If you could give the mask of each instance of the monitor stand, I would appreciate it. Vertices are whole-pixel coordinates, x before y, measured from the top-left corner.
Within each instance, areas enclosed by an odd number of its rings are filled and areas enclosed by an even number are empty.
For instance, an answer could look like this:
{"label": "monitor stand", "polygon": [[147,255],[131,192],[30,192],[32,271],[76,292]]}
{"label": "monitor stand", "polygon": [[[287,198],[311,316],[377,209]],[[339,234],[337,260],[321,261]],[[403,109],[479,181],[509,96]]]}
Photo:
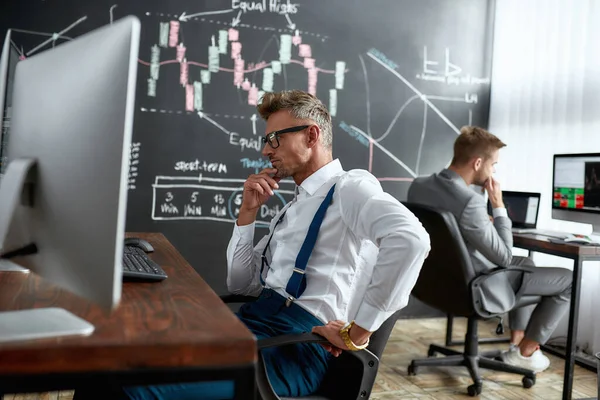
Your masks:
{"label": "monitor stand", "polygon": [[[0,343],[76,335],[89,335],[95,330],[93,325],[66,310],[59,308],[38,308],[33,309],[0,312]],[[36,159],[17,159],[11,161],[0,184],[0,260],[6,265],[13,264],[6,260],[14,256],[24,256],[35,253],[36,247],[34,243],[29,244],[21,249],[5,252],[4,249],[13,219],[18,207],[22,205],[32,207],[33,203],[36,175]]]}

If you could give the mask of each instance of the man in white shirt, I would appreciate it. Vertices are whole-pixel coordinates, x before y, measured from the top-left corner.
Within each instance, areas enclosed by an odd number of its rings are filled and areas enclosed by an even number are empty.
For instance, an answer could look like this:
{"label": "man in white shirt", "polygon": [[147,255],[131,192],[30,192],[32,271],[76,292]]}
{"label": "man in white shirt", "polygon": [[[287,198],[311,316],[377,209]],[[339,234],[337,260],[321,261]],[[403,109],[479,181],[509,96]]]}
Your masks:
{"label": "man in white shirt", "polygon": [[[377,179],[365,170],[344,171],[339,161],[332,158],[332,132],[331,117],[325,106],[313,96],[300,90],[266,94],[258,108],[267,125],[263,155],[269,158],[273,167],[249,177],[244,186],[243,201],[228,249],[228,288],[232,293],[258,295],[265,292],[264,286],[282,301],[288,300],[301,311],[316,318],[314,332],[324,336],[333,344],[327,349],[335,355],[348,348],[339,331],[348,321],[355,321],[348,332],[349,338],[356,347],[364,345],[373,331],[395,312],[405,306],[429,249],[429,237],[417,218],[396,199],[383,191]],[[278,187],[278,180],[291,177],[297,185],[295,198],[272,220],[270,232],[254,247],[255,219],[260,207]],[[328,207],[318,233],[318,239],[303,272],[293,272],[298,265],[298,257],[316,212],[334,185],[331,203]],[[307,395],[317,390],[322,374],[314,378],[309,388],[297,383],[294,393],[277,393],[283,395]],[[290,280],[294,274],[303,275],[307,286],[299,297],[290,292]],[[272,384],[282,380],[281,389],[292,386],[290,380],[299,380],[291,374],[278,376],[276,367],[268,371]],[[305,371],[317,360],[298,360],[298,369],[291,368],[294,374],[311,375]],[[275,356],[267,358],[277,365],[282,349],[274,349]],[[260,259],[264,252],[265,263]]]}
{"label": "man in white shirt", "polygon": [[[331,345],[303,344],[267,349],[262,352],[270,381],[276,393],[281,396],[302,396],[315,393],[325,374],[330,353],[337,357],[343,350],[357,350],[366,347],[370,336],[387,318],[406,305],[424,260],[430,249],[429,236],[415,216],[397,200],[383,191],[378,180],[366,170],[343,171],[340,161],[332,159],[332,126],[330,114],[320,100],[305,92],[294,90],[265,94],[258,110],[267,123],[262,154],[268,157],[273,167],[250,176],[244,184],[243,199],[227,252],[227,286],[232,293],[260,296],[257,301],[243,305],[237,315],[258,338],[313,331],[327,338]],[[258,209],[278,190],[278,181],[291,177],[297,185],[295,197],[272,220],[269,233],[254,246],[255,222]],[[209,399],[201,384],[179,385],[177,396],[183,396],[182,387]],[[151,397],[130,391],[130,397],[138,399],[171,399],[168,395]]]}

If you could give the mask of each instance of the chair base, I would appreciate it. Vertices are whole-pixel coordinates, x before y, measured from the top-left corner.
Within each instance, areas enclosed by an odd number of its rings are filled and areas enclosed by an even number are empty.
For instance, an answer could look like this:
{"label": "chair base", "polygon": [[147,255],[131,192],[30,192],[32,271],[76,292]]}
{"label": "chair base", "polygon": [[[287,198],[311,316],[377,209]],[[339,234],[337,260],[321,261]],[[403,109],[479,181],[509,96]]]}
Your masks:
{"label": "chair base", "polygon": [[[508,337],[501,337],[497,338],[483,338],[479,339],[479,344],[502,344],[506,343],[506,344],[510,343],[510,338]],[[445,346],[461,346],[465,345],[465,341],[455,341],[451,339],[446,342]]]}
{"label": "chair base", "polygon": [[[469,318],[464,353],[451,349],[433,344],[429,347],[427,359],[421,359],[413,360],[408,367],[408,375],[417,375],[419,367],[428,367],[441,366],[450,367],[459,366],[467,368],[474,383],[468,387],[468,395],[475,396],[481,394],[483,381],[479,369],[484,368],[502,372],[512,373],[523,375],[522,383],[524,388],[530,388],[535,384],[536,378],[536,373],[530,370],[510,365],[494,359],[500,357],[501,351],[499,350],[479,353],[478,349],[477,326],[477,319],[473,318]],[[433,357],[437,354],[441,354],[445,357]]]}

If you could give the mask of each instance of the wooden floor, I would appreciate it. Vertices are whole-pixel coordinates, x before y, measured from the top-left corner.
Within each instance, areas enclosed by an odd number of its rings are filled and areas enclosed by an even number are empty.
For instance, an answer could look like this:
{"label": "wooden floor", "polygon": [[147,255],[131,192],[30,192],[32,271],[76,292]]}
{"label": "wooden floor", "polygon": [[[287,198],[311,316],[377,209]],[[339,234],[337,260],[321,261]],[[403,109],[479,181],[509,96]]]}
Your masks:
{"label": "wooden floor", "polygon": [[[399,320],[385,349],[375,387],[371,399],[385,400],[398,399],[440,400],[463,399],[474,399],[467,395],[467,388],[472,382],[466,368],[447,367],[431,368],[421,368],[416,376],[407,376],[407,367],[413,358],[426,358],[429,343],[444,344],[445,330],[445,318],[426,319]],[[531,389],[524,389],[519,375],[500,373],[482,369],[483,389],[480,399],[495,400],[522,400],[531,399],[548,400],[561,399],[564,360],[548,355],[552,361],[549,369],[537,375],[536,383]],[[576,366],[573,391],[573,399],[597,397],[597,378],[595,373]],[[481,322],[479,328],[479,337],[495,337],[496,322]],[[456,319],[454,325],[454,339],[464,338],[466,327],[466,319]],[[483,345],[482,350],[504,349],[508,345]]]}
{"label": "wooden floor", "polygon": [[[428,345],[433,342],[442,344],[445,333],[445,318],[398,320],[386,348],[371,399],[384,400],[408,399],[429,400],[474,399],[466,395],[466,389],[472,382],[465,368],[442,368],[420,369],[417,376],[407,376],[407,367],[412,359],[426,357]],[[482,370],[484,380],[482,393],[479,399],[496,400],[524,400],[528,399],[545,400],[561,399],[564,360],[549,355],[552,363],[550,368],[545,372],[538,374],[535,386],[529,389],[523,389],[520,376],[510,374],[505,374]],[[576,366],[575,371],[573,399],[597,397],[597,381],[596,374]],[[3,400],[65,400],[72,399],[73,391],[65,391],[58,393],[5,395]],[[495,329],[495,323],[480,323],[480,337],[492,337]],[[455,338],[464,337],[465,329],[464,319],[457,319],[454,324]],[[487,350],[506,347],[506,345],[486,345],[481,348]]]}

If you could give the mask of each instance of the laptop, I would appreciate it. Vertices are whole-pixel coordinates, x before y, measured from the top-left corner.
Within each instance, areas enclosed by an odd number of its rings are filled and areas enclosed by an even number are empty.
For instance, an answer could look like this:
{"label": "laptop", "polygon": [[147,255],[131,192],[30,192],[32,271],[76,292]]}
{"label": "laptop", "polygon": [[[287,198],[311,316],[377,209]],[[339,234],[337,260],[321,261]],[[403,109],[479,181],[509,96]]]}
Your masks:
{"label": "laptop", "polygon": [[[508,217],[512,220],[512,231],[515,233],[527,233],[536,231],[537,222],[540,202],[540,193],[529,192],[503,191],[503,200],[508,213]],[[492,209],[491,204],[488,200],[488,209],[489,215],[492,215]]]}

